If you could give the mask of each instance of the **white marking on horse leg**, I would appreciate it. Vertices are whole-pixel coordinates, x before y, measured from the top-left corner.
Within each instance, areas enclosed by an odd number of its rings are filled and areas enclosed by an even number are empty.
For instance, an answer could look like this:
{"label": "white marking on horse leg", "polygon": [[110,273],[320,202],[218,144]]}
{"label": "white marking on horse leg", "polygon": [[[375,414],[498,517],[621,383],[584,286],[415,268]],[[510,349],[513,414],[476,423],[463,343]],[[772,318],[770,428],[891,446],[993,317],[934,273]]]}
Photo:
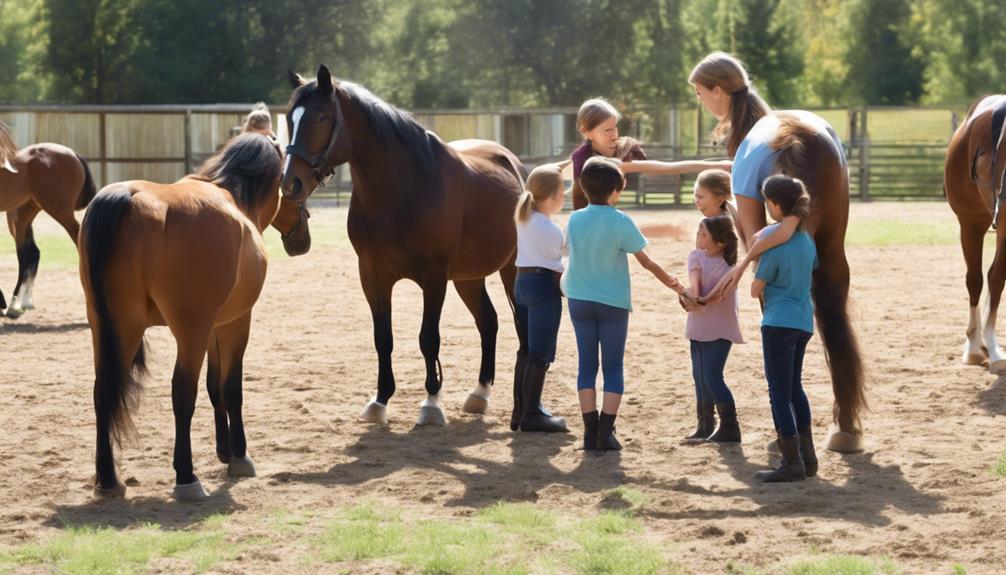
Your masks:
{"label": "white marking on horse leg", "polygon": [[360,414],[359,419],[364,422],[382,425],[388,425],[387,406],[378,402],[375,396],[368,404]]}
{"label": "white marking on horse leg", "polygon": [[30,277],[22,283],[21,293],[16,295],[20,296],[21,301],[21,305],[24,310],[31,310],[35,308],[33,301],[33,297],[34,277]]}
{"label": "white marking on horse leg", "polygon": [[966,333],[967,337],[964,346],[962,362],[967,365],[982,365],[989,356],[982,341],[981,326],[981,314],[979,306],[970,306],[968,327]]}
{"label": "white marking on horse leg", "polygon": [[420,413],[416,423],[420,426],[429,425],[443,426],[446,425],[446,418],[443,411],[439,405],[439,394],[437,395],[428,395],[426,400],[423,401],[420,406]]}
{"label": "white marking on horse leg", "polygon": [[24,312],[20,298],[16,295],[12,295],[9,305],[5,313],[6,317],[13,319],[19,318]]}
{"label": "white marking on horse leg", "polygon": [[1006,354],[998,344],[996,336],[996,313],[991,313],[991,305],[986,319],[984,333],[984,342],[988,353],[989,371],[996,375],[1001,375],[1006,374]]}

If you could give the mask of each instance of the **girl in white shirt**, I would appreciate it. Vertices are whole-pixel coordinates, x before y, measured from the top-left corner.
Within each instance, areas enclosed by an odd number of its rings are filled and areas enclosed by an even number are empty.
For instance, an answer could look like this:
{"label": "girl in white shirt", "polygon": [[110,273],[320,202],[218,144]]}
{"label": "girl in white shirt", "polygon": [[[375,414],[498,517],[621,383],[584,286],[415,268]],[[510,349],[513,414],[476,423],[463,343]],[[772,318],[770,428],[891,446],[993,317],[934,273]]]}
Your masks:
{"label": "girl in white shirt", "polygon": [[515,215],[517,230],[517,274],[515,288],[517,326],[527,347],[519,351],[514,384],[514,407],[511,423],[511,430],[550,432],[568,432],[564,418],[552,416],[540,403],[546,373],[555,356],[557,334],[562,314],[562,306],[559,279],[564,268],[562,260],[564,239],[562,231],[550,218],[562,209],[565,192],[561,171],[563,164],[545,164],[534,169],[527,178],[525,191],[519,200]]}

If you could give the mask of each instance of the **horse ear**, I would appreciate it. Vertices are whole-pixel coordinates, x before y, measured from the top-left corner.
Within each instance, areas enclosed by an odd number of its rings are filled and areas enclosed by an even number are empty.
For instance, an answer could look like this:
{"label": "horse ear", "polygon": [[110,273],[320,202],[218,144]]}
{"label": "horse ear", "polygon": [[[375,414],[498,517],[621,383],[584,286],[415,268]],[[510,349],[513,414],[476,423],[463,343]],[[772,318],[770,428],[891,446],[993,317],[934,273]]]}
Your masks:
{"label": "horse ear", "polygon": [[326,66],[321,65],[317,74],[317,83],[319,88],[325,93],[331,93],[333,90],[332,78],[330,72]]}
{"label": "horse ear", "polygon": [[288,80],[292,88],[296,89],[306,83],[303,77],[298,74],[294,73],[292,70],[288,70]]}

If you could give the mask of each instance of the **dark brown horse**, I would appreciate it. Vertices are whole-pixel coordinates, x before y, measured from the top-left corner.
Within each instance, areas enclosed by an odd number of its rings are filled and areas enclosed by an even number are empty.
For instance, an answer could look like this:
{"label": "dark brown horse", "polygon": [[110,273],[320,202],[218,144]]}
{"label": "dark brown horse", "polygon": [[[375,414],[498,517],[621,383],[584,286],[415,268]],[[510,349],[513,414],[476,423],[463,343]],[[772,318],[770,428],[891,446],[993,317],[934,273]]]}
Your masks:
{"label": "dark brown horse", "polygon": [[96,196],[85,215],[79,236],[80,272],[92,334],[95,368],[94,400],[97,423],[96,496],[122,496],[126,488],[117,479],[111,443],[131,431],[130,408],[139,390],[138,380],[145,370],[143,335],[149,325],[168,325],[178,345],[172,385],[175,430],[174,467],[176,475],[175,498],[198,499],[207,495],[193,472],[190,431],[202,361],[208,353],[207,388],[215,414],[217,454],[232,476],[254,476],[254,466],[247,456],[242,414],[242,363],[251,323],[251,312],[266,278],[266,253],[260,232],[275,219],[284,222],[278,227],[296,244],[287,251],[301,252],[307,244],[304,211],[280,197],[281,153],[265,136],[249,134],[236,137],[196,173],[170,185],[135,180],[107,186]]}
{"label": "dark brown horse", "polygon": [[[444,424],[445,418],[438,402],[442,381],[439,362],[439,322],[448,281],[453,281],[458,294],[474,317],[481,336],[482,359],[478,385],[464,406],[465,412],[484,413],[494,377],[497,316],[485,287],[485,277],[499,271],[512,307],[515,270],[516,232],[513,213],[522,188],[522,166],[511,152],[494,142],[470,140],[445,144],[403,112],[382,101],[363,88],[348,82],[334,83],[327,68],[321,67],[316,81],[308,82],[291,73],[292,95],[287,118],[291,139],[283,175],[283,193],[293,201],[303,201],[337,165],[349,162],[354,187],[348,214],[348,235],[359,258],[360,279],[373,316],[375,343],[379,358],[377,395],[362,412],[364,421],[387,423],[386,405],[396,389],[392,368],[391,294],[394,284],[403,278],[415,281],[423,290],[424,308],[419,344],[425,360],[427,400],[422,403],[418,424]],[[518,354],[518,373],[526,338],[521,337],[521,350]]]}
{"label": "dark brown horse", "polygon": [[[987,363],[991,373],[998,375],[1006,374],[1006,357],[996,338],[997,312],[1006,278],[1006,228],[1003,224],[1001,203],[1006,186],[1006,140],[1003,136],[1006,116],[1006,95],[984,96],[973,103],[965,119],[951,138],[946,155],[944,189],[949,205],[956,215],[960,226],[960,239],[966,266],[966,286],[968,291],[970,311],[963,356],[963,363],[977,365]],[[982,255],[984,238],[991,225],[996,229],[995,257],[988,271],[988,298],[984,319],[978,307],[983,285]]]}
{"label": "dark brown horse", "polygon": [[15,241],[19,267],[18,278],[9,306],[0,290],[0,314],[13,319],[34,308],[32,293],[40,259],[40,252],[33,235],[32,224],[39,211],[44,210],[66,229],[72,240],[76,243],[79,227],[73,211],[85,208],[95,193],[95,186],[87,164],[71,149],[58,144],[42,143],[30,146],[18,151],[6,125],[0,122],[0,211],[6,211],[9,229]]}

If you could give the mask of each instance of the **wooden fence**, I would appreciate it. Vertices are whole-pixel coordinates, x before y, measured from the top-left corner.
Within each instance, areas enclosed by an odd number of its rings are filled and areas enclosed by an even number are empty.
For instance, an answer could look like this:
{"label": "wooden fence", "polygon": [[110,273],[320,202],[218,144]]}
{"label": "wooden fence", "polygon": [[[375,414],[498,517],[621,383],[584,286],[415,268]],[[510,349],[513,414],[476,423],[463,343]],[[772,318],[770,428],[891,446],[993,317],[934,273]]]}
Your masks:
{"label": "wooden fence", "polygon": [[[90,162],[98,185],[134,178],[171,182],[190,172],[234,135],[252,105],[226,104],[218,105],[108,106],[0,106],[0,120],[9,125],[19,146],[42,141],[60,142],[73,148]],[[946,143],[962,116],[962,110],[935,108],[870,108],[812,110],[831,122],[845,144],[850,168],[851,195],[863,199],[899,199],[942,198],[942,172]],[[445,110],[415,112],[415,119],[447,140],[476,137],[498,141],[512,150],[529,166],[568,157],[581,140],[575,129],[575,108],[545,109]],[[725,158],[725,151],[708,143],[716,119],[696,107],[652,106],[629,111],[620,125],[621,133],[641,140],[650,156],[657,159]],[[643,178],[634,193],[626,195],[641,205],[679,205],[690,202],[692,178]],[[319,195],[342,200],[351,189],[345,167]],[[273,108],[275,130],[282,141],[287,137],[282,105]]]}

